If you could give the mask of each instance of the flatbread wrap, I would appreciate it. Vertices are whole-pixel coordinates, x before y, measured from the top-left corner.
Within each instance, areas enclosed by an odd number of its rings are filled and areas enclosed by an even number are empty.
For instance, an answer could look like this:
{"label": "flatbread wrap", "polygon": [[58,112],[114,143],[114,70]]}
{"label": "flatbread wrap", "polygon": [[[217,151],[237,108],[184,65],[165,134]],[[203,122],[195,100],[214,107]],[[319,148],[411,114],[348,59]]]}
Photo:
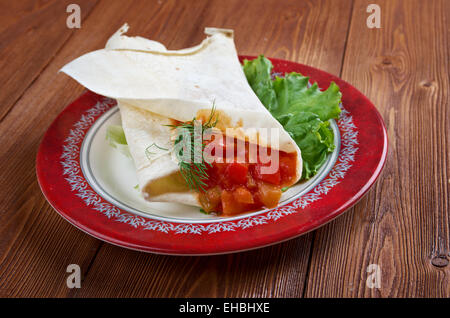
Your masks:
{"label": "flatbread wrap", "polygon": [[[132,158],[134,162],[141,192],[145,199],[150,201],[177,202],[201,207],[207,212],[215,212],[220,215],[230,215],[265,208],[276,207],[281,196],[281,189],[297,182],[302,174],[302,160],[300,150],[295,142],[264,106],[250,87],[240,64],[234,43],[232,30],[211,28],[204,29],[207,36],[198,46],[179,50],[169,50],[161,43],[140,37],[130,37],[123,35],[129,28],[125,23],[108,41],[105,48],[85,54],[64,66],[61,70],[91,91],[117,100],[121,115],[123,128]],[[187,179],[179,159],[174,153],[179,127],[193,127],[196,122],[214,131],[214,136],[202,146],[214,145],[216,150],[222,147],[224,152],[234,146],[234,160],[238,157],[237,144],[243,144],[245,162],[227,159],[205,163],[200,188]],[[266,168],[274,162],[267,163],[260,159],[261,149],[270,155],[276,154],[276,170],[265,173]],[[252,161],[247,160],[253,145],[259,149]]]}

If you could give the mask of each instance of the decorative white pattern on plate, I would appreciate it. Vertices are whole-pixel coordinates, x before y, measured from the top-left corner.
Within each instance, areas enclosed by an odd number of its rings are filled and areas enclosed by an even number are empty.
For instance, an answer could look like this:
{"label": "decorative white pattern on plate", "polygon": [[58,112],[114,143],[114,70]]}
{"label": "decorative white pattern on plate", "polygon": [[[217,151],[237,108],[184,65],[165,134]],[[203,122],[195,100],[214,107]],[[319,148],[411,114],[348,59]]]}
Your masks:
{"label": "decorative white pattern on plate", "polygon": [[104,98],[94,106],[85,112],[78,122],[74,124],[63,144],[63,152],[61,156],[63,169],[63,174],[70,185],[73,192],[84,201],[86,205],[103,214],[114,221],[125,223],[144,230],[154,230],[166,233],[172,232],[177,233],[202,234],[208,234],[239,229],[244,229],[263,224],[267,224],[269,220],[273,222],[287,215],[295,213],[321,198],[343,179],[347,171],[351,168],[354,157],[358,149],[357,130],[351,115],[342,106],[342,112],[340,118],[337,122],[341,135],[341,148],[336,163],[326,178],[306,194],[285,205],[273,209],[261,214],[233,221],[222,221],[202,224],[184,223],[175,223],[157,220],[147,217],[138,216],[122,210],[105,200],[91,189],[82,173],[79,160],[81,144],[88,130],[100,116],[116,104],[115,100],[108,98]]}

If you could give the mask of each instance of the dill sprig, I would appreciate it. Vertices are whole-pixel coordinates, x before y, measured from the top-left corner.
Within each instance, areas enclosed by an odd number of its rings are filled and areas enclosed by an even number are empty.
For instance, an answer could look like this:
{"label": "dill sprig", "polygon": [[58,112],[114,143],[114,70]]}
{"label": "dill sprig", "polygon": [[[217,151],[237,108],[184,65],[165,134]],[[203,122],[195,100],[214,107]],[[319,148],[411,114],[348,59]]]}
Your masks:
{"label": "dill sprig", "polygon": [[201,132],[197,131],[197,137],[195,133],[199,127],[197,119],[194,117],[191,121],[182,123],[175,125],[166,125],[174,129],[181,129],[176,138],[174,144],[175,148],[183,143],[185,137],[189,138],[190,155],[188,159],[184,155],[184,147],[181,145],[180,150],[175,153],[179,163],[180,172],[190,189],[205,192],[207,184],[203,182],[209,178],[207,170],[212,164],[204,160],[203,151],[206,145],[203,141],[203,136],[206,130],[215,127],[219,119],[215,115],[215,104],[213,104],[210,115],[206,123],[201,123]]}

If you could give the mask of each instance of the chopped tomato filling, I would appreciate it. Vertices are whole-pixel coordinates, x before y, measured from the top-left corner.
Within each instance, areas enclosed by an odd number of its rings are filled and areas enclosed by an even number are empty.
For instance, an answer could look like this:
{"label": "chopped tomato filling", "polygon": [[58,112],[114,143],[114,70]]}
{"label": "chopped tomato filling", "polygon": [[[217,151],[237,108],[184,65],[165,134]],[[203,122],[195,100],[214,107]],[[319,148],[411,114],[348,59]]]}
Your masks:
{"label": "chopped tomato filling", "polygon": [[[281,188],[292,184],[294,180],[296,173],[297,154],[290,154],[285,152],[268,149],[260,149],[264,147],[258,147],[257,158],[252,163],[249,159],[249,143],[245,142],[245,151],[237,152],[235,145],[238,140],[234,139],[234,143],[220,139],[220,145],[223,155],[223,162],[214,161],[208,169],[208,177],[206,190],[200,193],[200,202],[203,208],[207,212],[216,212],[224,216],[228,216],[264,208],[272,208],[277,206],[282,194]],[[235,148],[232,160],[226,153],[227,148],[232,146]],[[271,154],[269,162],[266,157],[265,163],[258,155],[262,153]]]}
{"label": "chopped tomato filling", "polygon": [[253,167],[253,173],[254,177],[258,180],[260,180],[276,185],[280,185],[281,179],[281,177],[279,169],[278,169],[272,173],[264,173],[263,170],[264,167],[268,168],[267,167],[266,165],[262,165],[258,164]]}
{"label": "chopped tomato filling", "polygon": [[230,179],[231,183],[236,184],[245,184],[247,180],[248,168],[248,166],[244,164],[238,163],[231,163],[227,165],[226,170],[226,176]]}

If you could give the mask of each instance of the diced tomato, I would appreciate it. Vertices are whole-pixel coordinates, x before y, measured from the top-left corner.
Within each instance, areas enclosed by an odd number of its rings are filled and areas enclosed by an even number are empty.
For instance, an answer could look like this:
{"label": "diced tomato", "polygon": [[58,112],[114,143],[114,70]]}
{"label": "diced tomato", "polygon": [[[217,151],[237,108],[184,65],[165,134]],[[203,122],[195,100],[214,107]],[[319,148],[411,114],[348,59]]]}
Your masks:
{"label": "diced tomato", "polygon": [[241,203],[248,204],[253,204],[254,202],[253,196],[251,192],[243,186],[240,186],[233,191],[233,195],[236,200]]}
{"label": "diced tomato", "polygon": [[210,189],[209,189],[205,192],[201,192],[199,196],[200,201],[201,205],[206,212],[218,211],[217,210],[221,201],[221,190],[219,186],[216,186]]}
{"label": "diced tomato", "polygon": [[223,215],[227,216],[237,214],[245,211],[246,209],[246,205],[241,203],[236,200],[233,194],[233,192],[225,190],[223,190],[221,196],[222,205],[222,209]]}
{"label": "diced tomato", "polygon": [[282,181],[282,185],[288,183],[295,177],[296,173],[296,165],[297,163],[296,156],[288,155],[284,155],[279,157],[280,163],[280,173]]}
{"label": "diced tomato", "polygon": [[[275,171],[268,174],[266,169],[270,167],[271,163],[265,164],[259,154],[256,161],[249,162],[249,149],[250,145],[247,141],[244,149],[237,149],[237,139],[233,139],[229,140],[223,137],[219,137],[213,141],[216,145],[216,150],[223,150],[223,156],[229,155],[226,150],[234,149],[234,163],[226,162],[225,157],[222,163],[215,161],[207,168],[209,179],[204,181],[207,184],[205,192],[200,193],[200,202],[202,206],[207,212],[214,211],[218,212],[225,216],[233,215],[258,209],[263,207],[270,208],[277,206],[282,194],[281,187],[291,185],[296,171],[296,154],[290,154],[280,151],[270,149],[266,149],[269,156],[276,151],[278,155],[279,161],[277,162]],[[246,163],[238,163],[238,150],[240,157],[246,158]]]}
{"label": "diced tomato", "polygon": [[265,207],[269,208],[273,208],[277,206],[282,194],[282,192],[279,186],[272,185],[264,182],[260,182],[258,186],[258,197]]}
{"label": "diced tomato", "polygon": [[280,185],[281,180],[280,171],[278,168],[274,173],[268,174],[269,173],[264,173],[262,172],[266,172],[261,169],[265,166],[267,170],[268,169],[268,165],[255,164],[253,171],[253,177],[258,180],[264,181],[272,184],[279,185]]}
{"label": "diced tomato", "polygon": [[237,184],[245,184],[247,180],[247,177],[248,169],[247,165],[238,163],[229,163],[227,167],[227,176],[231,179],[232,183]]}

